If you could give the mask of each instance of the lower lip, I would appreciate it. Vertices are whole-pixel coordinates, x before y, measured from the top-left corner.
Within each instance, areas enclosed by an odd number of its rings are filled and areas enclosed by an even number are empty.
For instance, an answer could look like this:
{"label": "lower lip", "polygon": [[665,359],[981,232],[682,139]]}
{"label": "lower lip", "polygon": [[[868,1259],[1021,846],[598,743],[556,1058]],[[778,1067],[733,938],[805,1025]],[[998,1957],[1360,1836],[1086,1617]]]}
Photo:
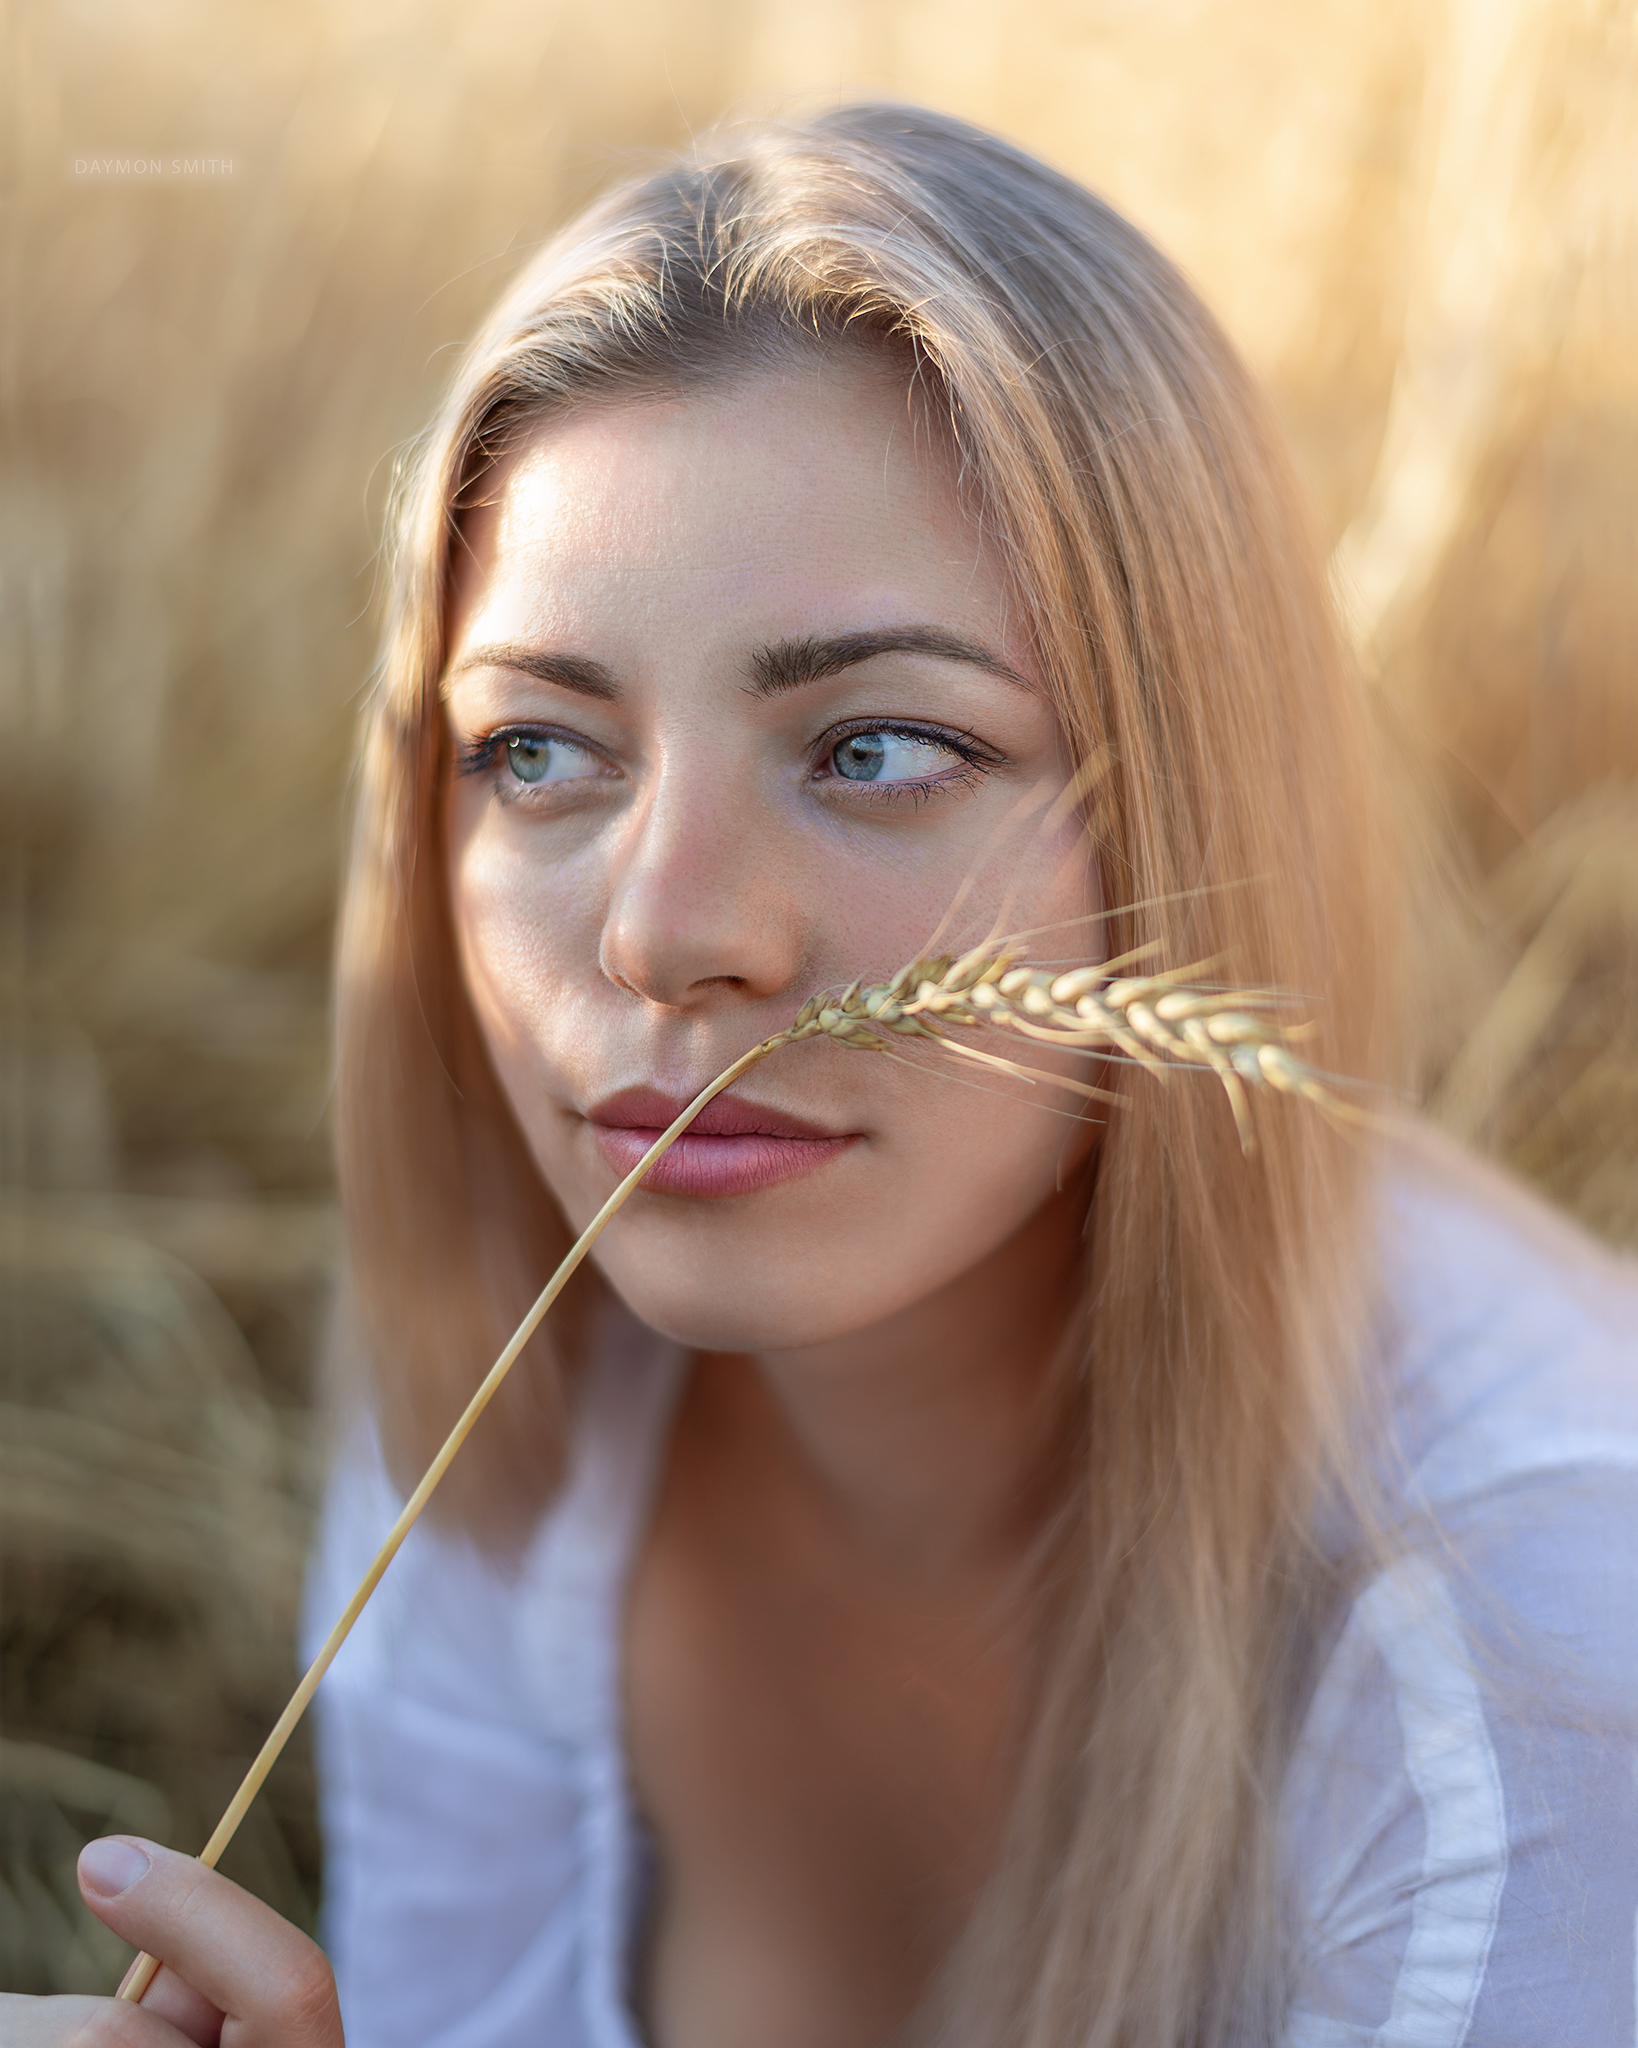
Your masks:
{"label": "lower lip", "polygon": [[[852,1136],[805,1139],[761,1134],[715,1136],[684,1133],[649,1171],[640,1185],[647,1192],[697,1197],[725,1197],[746,1193],[811,1173],[855,1142]],[[595,1137],[606,1159],[622,1178],[633,1170],[662,1134],[660,1129],[594,1126]]]}

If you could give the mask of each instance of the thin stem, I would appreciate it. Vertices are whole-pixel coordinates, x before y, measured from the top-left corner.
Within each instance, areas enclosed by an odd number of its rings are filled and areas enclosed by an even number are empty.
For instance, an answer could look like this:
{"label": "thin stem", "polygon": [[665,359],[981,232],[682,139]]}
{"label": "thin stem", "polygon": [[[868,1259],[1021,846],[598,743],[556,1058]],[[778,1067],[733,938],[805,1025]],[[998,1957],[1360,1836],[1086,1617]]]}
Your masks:
{"label": "thin stem", "polygon": [[[345,1609],[305,1673],[197,1860],[212,1869],[224,1852],[330,1666],[392,1560],[461,1447],[537,1327],[602,1232],[647,1173],[708,1103],[788,1038],[782,1032],[758,1044],[722,1072],[688,1105],[608,1198],[557,1269],[482,1382],[400,1514]],[[137,1957],[121,1985],[118,1998],[138,2004],[160,1967],[160,1959],[144,1952]]]}

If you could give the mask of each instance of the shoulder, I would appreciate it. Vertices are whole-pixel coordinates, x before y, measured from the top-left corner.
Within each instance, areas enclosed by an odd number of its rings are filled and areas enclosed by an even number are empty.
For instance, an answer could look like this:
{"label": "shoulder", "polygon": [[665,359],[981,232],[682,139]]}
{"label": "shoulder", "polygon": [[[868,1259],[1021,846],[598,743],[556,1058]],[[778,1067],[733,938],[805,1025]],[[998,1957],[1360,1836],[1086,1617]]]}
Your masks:
{"label": "shoulder", "polygon": [[1605,1249],[1516,1183],[1429,1132],[1406,1136],[1385,1186],[1382,1227],[1385,1347],[1396,1454],[1412,1502],[1443,1506],[1532,1474],[1591,1466],[1638,1471],[1638,1265]]}
{"label": "shoulder", "polygon": [[1357,1597],[1348,1626],[1368,1632],[1390,1661],[1422,1655],[1453,1630],[1498,1682],[1490,1688],[1490,1718],[1529,1698],[1538,1717],[1579,1686],[1580,1712],[1601,1688],[1630,1699],[1638,1649],[1638,1265],[1602,1247],[1525,1190],[1444,1142],[1423,1135],[1404,1155],[1384,1201],[1385,1364],[1393,1420],[1384,1482],[1390,1563]]}
{"label": "shoulder", "polygon": [[1287,1859],[1301,1932],[1294,2048],[1362,2040],[1513,2044],[1632,2039],[1638,1869],[1638,1529],[1638,1285],[1631,1270],[1492,1173],[1429,1141],[1408,1156],[1388,1195],[1384,1245],[1396,1438],[1389,1481],[1405,1512],[1385,1557],[1345,1608],[1307,1713],[1286,1791]]}
{"label": "shoulder", "polygon": [[[336,1661],[331,1689],[387,1689],[432,1705],[534,1728],[553,1724],[613,1614],[642,1524],[684,1365],[679,1349],[644,1332],[619,1330],[599,1349],[573,1389],[565,1478],[521,1554],[497,1556],[427,1515],[411,1530]],[[335,1453],[306,1593],[304,1637],[310,1653],[345,1606],[402,1509],[404,1497],[387,1470],[368,1414],[356,1416]]]}

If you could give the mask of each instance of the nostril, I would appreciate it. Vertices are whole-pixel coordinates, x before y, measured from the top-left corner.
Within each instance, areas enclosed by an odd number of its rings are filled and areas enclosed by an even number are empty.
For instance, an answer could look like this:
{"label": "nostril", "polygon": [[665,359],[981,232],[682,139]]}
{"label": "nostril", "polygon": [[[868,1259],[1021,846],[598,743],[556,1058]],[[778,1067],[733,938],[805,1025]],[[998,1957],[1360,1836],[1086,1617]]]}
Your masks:
{"label": "nostril", "polygon": [[598,966],[607,984],[645,1003],[680,1012],[715,999],[777,998],[799,971],[807,922],[800,906],[764,889],[755,892],[733,875],[716,872],[713,888],[681,886],[647,871],[626,877],[607,905],[598,948]]}

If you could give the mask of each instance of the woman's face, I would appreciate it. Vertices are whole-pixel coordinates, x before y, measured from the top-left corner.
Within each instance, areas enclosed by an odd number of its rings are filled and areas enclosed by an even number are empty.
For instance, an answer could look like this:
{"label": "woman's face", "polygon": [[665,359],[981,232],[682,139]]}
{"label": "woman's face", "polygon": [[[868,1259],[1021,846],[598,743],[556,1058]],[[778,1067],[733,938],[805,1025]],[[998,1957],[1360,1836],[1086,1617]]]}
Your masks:
{"label": "woman's face", "polygon": [[[1058,724],[1000,568],[957,499],[950,461],[887,361],[842,353],[693,394],[590,405],[547,427],[502,469],[463,528],[445,693],[454,754],[447,803],[450,889],[464,975],[496,1071],[547,1184],[578,1231],[678,1109],[735,1057],[786,1024],[814,990],[885,977],[925,948],[961,896],[941,951],[1005,930],[1050,926],[1032,950],[1049,959],[1091,959],[1092,884],[1078,819],[1048,810],[1067,777]],[[908,1065],[819,1040],[780,1050],[736,1085],[654,1171],[599,1243],[596,1258],[617,1292],[646,1323],[703,1349],[768,1352],[852,1335],[926,1300],[1018,1236],[1089,1151],[1094,1131],[1063,1090],[1024,1086],[918,1049]]]}

